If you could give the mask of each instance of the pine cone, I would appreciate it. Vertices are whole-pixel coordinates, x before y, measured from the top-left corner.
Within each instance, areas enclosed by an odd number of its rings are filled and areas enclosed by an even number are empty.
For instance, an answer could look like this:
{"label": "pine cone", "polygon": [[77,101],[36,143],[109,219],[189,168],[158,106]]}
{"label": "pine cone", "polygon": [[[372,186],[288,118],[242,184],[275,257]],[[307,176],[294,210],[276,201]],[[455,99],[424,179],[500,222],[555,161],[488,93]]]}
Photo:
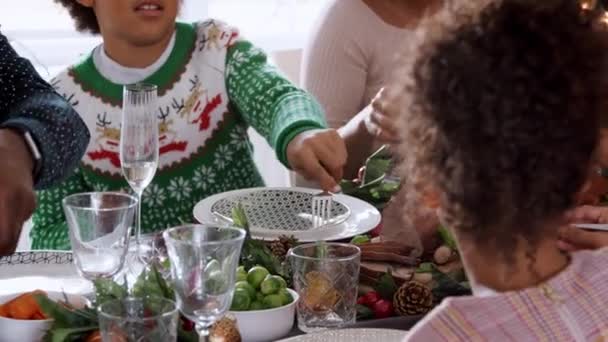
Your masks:
{"label": "pine cone", "polygon": [[430,288],[429,288],[423,284],[416,281],[411,281],[402,285],[395,293],[393,299],[393,305],[396,313],[401,316],[421,315],[430,311],[433,306],[433,296]]}
{"label": "pine cone", "polygon": [[278,240],[274,240],[269,243],[269,248],[274,255],[278,257],[283,262],[287,253],[290,249],[296,245],[297,241],[296,237],[291,236],[281,235]]}

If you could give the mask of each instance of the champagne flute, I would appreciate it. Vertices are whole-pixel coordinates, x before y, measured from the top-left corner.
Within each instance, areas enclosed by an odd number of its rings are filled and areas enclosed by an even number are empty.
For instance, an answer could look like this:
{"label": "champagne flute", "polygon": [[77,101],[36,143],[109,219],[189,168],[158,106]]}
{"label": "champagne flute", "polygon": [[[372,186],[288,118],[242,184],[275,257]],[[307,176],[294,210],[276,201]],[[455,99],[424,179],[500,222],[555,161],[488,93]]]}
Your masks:
{"label": "champagne flute", "polygon": [[143,245],[141,238],[141,201],[143,192],[153,179],[158,165],[159,154],[157,117],[155,112],[157,107],[157,86],[150,84],[138,83],[124,87],[122,121],[120,145],[120,159],[123,173],[127,181],[137,196],[138,201],[136,217],[136,231],[135,235],[137,248],[137,255],[145,265],[147,259],[147,255],[153,249]]}

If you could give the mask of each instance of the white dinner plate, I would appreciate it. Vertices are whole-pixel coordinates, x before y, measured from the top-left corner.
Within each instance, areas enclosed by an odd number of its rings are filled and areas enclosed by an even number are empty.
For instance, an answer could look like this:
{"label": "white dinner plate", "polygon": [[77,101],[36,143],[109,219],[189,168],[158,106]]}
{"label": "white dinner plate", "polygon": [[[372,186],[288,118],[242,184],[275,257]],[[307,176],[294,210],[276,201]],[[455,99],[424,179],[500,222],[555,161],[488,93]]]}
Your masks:
{"label": "white dinner plate", "polygon": [[324,342],[328,341],[337,342],[367,342],[371,341],[394,342],[402,342],[408,332],[397,330],[388,329],[358,328],[354,328],[348,329],[331,330],[317,333],[302,335],[278,341],[281,342]]}
{"label": "white dinner plate", "polygon": [[17,252],[10,256],[0,258],[0,295],[19,293],[40,289],[45,291],[56,292],[63,292],[73,294],[84,294],[91,293],[92,289],[92,284],[86,280],[80,277],[73,263],[71,252],[51,251],[32,251],[28,252]]}
{"label": "white dinner plate", "polygon": [[[358,199],[347,195],[337,194],[335,197],[335,201],[344,205],[349,211],[348,217],[337,224],[326,225],[315,229],[305,230],[273,229],[266,229],[258,227],[251,227],[251,234],[255,239],[272,240],[277,238],[282,235],[292,235],[302,242],[311,242],[320,240],[331,241],[347,239],[357,235],[364,234],[374,229],[381,222],[381,216],[378,210],[373,206],[364,201]],[[220,215],[214,214],[214,204],[229,198],[235,198],[264,190],[268,190],[290,192],[301,192],[311,194],[319,193],[319,189],[313,189],[293,187],[294,188],[254,188],[231,191],[211,196],[197,203],[193,210],[193,214],[196,220],[200,222],[209,222],[226,223],[226,220]]]}

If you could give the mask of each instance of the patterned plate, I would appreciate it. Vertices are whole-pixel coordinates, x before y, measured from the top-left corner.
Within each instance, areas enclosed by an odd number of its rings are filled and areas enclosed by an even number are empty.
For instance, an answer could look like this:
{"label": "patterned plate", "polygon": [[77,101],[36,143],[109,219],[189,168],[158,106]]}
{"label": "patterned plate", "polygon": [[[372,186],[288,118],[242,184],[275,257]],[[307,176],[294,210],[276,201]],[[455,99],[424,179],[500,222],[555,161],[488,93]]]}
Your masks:
{"label": "patterned plate", "polygon": [[[212,204],[211,209],[213,214],[223,219],[231,221],[231,210],[237,203],[241,203],[245,208],[251,228],[255,229],[293,231],[304,231],[312,229],[312,205],[313,194],[295,190],[261,189],[239,194],[229,195]],[[344,204],[334,199],[331,210],[331,218],[326,225],[335,225],[344,222],[350,216],[350,209]]]}
{"label": "patterned plate", "polygon": [[280,342],[322,342],[326,341],[339,342],[366,342],[371,341],[394,342],[399,342],[403,341],[407,333],[404,331],[387,329],[359,328],[354,328],[352,329],[347,329],[333,330],[317,333],[297,336],[279,341]]}
{"label": "patterned plate", "polygon": [[92,290],[91,283],[79,276],[73,261],[72,252],[48,251],[30,251],[28,252],[18,252],[12,255],[0,258],[0,295],[7,294],[17,293],[39,289],[54,292],[63,292],[77,294],[84,294],[88,293]]}

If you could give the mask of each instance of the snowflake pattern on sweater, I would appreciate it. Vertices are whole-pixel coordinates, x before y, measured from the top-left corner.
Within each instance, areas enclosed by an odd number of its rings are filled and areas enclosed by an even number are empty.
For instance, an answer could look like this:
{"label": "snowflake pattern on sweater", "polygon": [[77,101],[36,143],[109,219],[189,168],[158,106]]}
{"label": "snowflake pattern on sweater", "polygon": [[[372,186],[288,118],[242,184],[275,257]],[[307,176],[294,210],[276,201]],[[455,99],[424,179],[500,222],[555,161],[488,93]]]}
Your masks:
{"label": "snowflake pattern on sweater", "polygon": [[[157,231],[192,220],[192,209],[197,202],[211,195],[225,191],[264,185],[252,157],[253,149],[247,135],[247,128],[251,126],[264,136],[277,153],[280,160],[286,164],[285,150],[290,139],[300,132],[326,126],[320,107],[312,97],[290,83],[272,66],[268,64],[264,53],[239,37],[237,30],[217,21],[210,20],[199,24],[176,24],[176,43],[165,65],[144,81],[158,85],[159,167],[153,181],[144,193],[142,204],[142,232]],[[61,185],[38,193],[39,208],[34,216],[34,225],[31,235],[34,249],[70,249],[68,233],[60,202],[68,194],[87,191],[130,191],[121,171],[119,153],[122,92],[122,86],[112,83],[103,77],[95,67],[90,55],[85,60],[57,76],[52,82],[58,92],[71,100],[91,133],[92,139],[76,173]]]}

